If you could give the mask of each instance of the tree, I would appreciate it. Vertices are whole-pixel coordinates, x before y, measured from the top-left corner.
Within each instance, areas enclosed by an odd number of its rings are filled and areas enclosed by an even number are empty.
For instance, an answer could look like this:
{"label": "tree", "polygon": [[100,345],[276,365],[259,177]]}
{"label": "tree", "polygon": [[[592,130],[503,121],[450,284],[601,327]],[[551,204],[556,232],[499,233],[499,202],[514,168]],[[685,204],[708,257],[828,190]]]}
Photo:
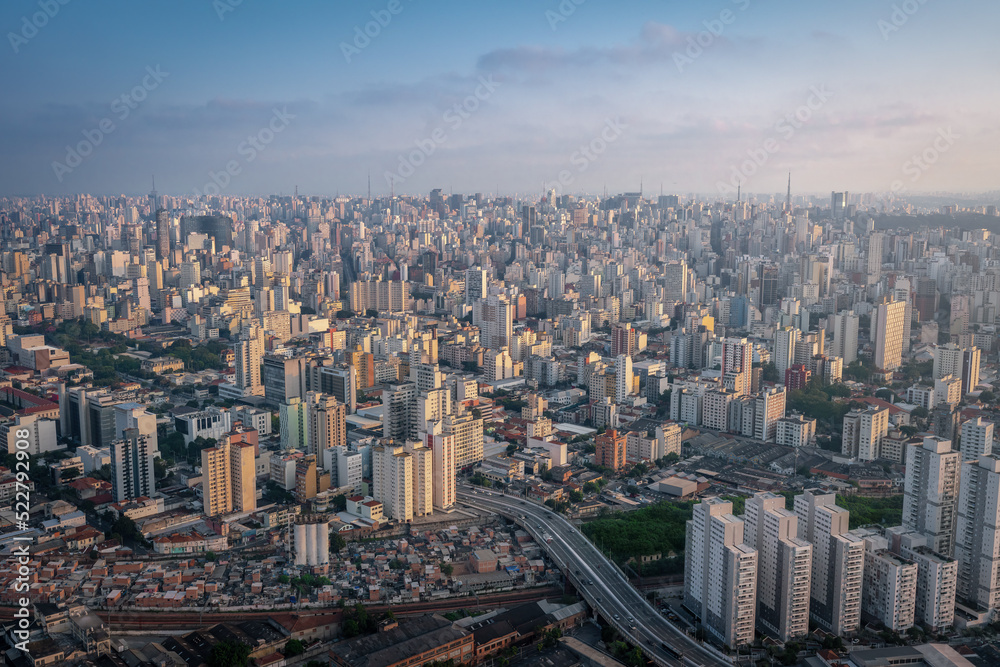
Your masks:
{"label": "tree", "polygon": [[251,651],[249,646],[241,642],[228,640],[220,642],[213,646],[209,655],[208,662],[209,667],[245,667],[248,663],[249,656]]}
{"label": "tree", "polygon": [[339,512],[346,511],[347,504],[347,500],[345,494],[339,494],[334,496],[332,500],[333,506],[334,511]]}
{"label": "tree", "polygon": [[773,362],[769,361],[762,365],[762,381],[774,383],[781,381],[776,365]]}
{"label": "tree", "polygon": [[909,413],[912,417],[920,419],[926,419],[930,414],[928,410],[922,406],[917,406]]}
{"label": "tree", "polygon": [[570,501],[574,503],[580,503],[583,499],[583,495],[581,491],[575,490],[571,490],[569,495]]}
{"label": "tree", "polygon": [[597,492],[598,488],[597,484],[591,481],[585,483],[583,487],[583,491],[588,494]]}
{"label": "tree", "polygon": [[165,461],[161,458],[158,457],[154,459],[154,475],[156,480],[164,479],[167,475],[167,465]]}
{"label": "tree", "polygon": [[347,545],[346,540],[337,532],[330,534],[329,545],[330,551],[338,553]]}
{"label": "tree", "polygon": [[283,650],[283,655],[286,657],[291,657],[303,654],[306,650],[303,642],[297,639],[291,639],[287,641]]}
{"label": "tree", "polygon": [[449,577],[451,576],[454,570],[453,566],[449,563],[446,563],[441,566],[442,573]]}

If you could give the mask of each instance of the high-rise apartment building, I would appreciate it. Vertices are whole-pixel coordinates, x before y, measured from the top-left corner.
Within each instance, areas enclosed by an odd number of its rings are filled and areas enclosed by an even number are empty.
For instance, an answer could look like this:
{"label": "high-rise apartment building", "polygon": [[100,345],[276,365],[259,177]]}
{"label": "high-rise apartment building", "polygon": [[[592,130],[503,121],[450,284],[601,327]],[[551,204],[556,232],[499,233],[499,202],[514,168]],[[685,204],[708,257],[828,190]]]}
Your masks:
{"label": "high-rise apartment building", "polygon": [[864,538],[866,548],[862,592],[862,620],[866,622],[879,622],[892,631],[902,633],[914,625],[917,593],[918,565],[889,551],[887,539],[868,530]]}
{"label": "high-rise apartment building", "polygon": [[902,341],[906,303],[899,301],[893,301],[884,296],[872,313],[871,330],[875,346],[874,363],[877,368],[883,371],[891,371],[901,366],[902,354]]}
{"label": "high-rise apartment building", "polygon": [[709,635],[732,649],[750,645],[754,641],[757,598],[757,551],[744,540],[744,521],[732,514],[732,504],[719,498],[708,498],[694,506],[692,518],[686,525],[684,589],[685,605],[698,618]]}
{"label": "high-rise apartment building", "polygon": [[757,628],[783,642],[809,633],[809,623],[813,545],[798,537],[797,515],[785,508],[785,497],[770,493],[760,493],[746,500],[744,518],[746,543],[757,550]]}
{"label": "high-rise apartment building", "polygon": [[256,475],[254,457],[254,445],[244,442],[233,442],[223,439],[218,445],[201,450],[202,480],[204,513],[211,517],[238,512],[247,512],[256,509]]}
{"label": "high-rise apartment building", "polygon": [[994,436],[994,423],[986,420],[981,416],[965,421],[961,426],[960,445],[961,461],[978,460],[981,456],[991,456]]}
{"label": "high-rise apartment building", "polygon": [[812,619],[824,629],[836,635],[843,635],[856,632],[860,626],[864,554],[865,549],[863,539],[859,534],[849,531],[849,512],[835,504],[836,495],[808,490],[795,498],[795,512],[798,517],[798,537],[813,545],[810,614]]}
{"label": "high-rise apartment building", "polygon": [[779,378],[784,378],[787,370],[795,364],[795,347],[801,335],[801,331],[799,329],[789,326],[778,329],[775,334],[773,359],[772,360],[778,372]]}
{"label": "high-rise apartment building", "polygon": [[447,509],[453,506],[457,500],[456,489],[456,452],[454,436],[441,434],[427,435],[427,445],[432,451],[433,497],[433,504],[436,509]]}
{"label": "high-rise apartment building", "polygon": [[723,340],[722,359],[722,374],[724,387],[733,390],[738,395],[748,395],[751,391],[751,376],[753,353],[753,344],[745,338],[738,338],[730,337]]}
{"label": "high-rise apartment building", "polygon": [[858,344],[858,333],[860,318],[852,310],[833,315],[833,339],[831,343],[831,355],[841,357],[845,366],[857,360]]}
{"label": "high-rise apartment building", "polygon": [[404,451],[412,457],[412,498],[413,512],[415,517],[430,515],[433,511],[434,492],[433,487],[434,478],[433,469],[433,453],[429,448],[418,442],[410,441],[404,446]]}
{"label": "high-rise apartment building", "polygon": [[372,497],[382,503],[385,516],[400,522],[411,522],[414,516],[413,479],[414,475],[413,456],[405,451],[403,447],[391,444],[385,444],[374,447],[372,464],[373,486]]}
{"label": "high-rise apartment building", "polygon": [[621,353],[616,359],[615,372],[615,403],[624,403],[632,393],[634,380],[633,367],[632,360],[630,356]]}
{"label": "high-rise apartment building", "polygon": [[111,457],[113,493],[116,503],[140,497],[150,497],[155,490],[154,461],[158,453],[155,442],[134,428],[127,428],[120,439],[111,442]]}
{"label": "high-rise apartment building", "polygon": [[959,563],[958,584],[958,598],[975,609],[983,611],[1000,609],[1000,458],[992,455],[980,457],[977,461],[966,461],[961,468],[957,524],[955,544],[955,556]]}
{"label": "high-rise apartment building", "polygon": [[953,451],[951,442],[936,436],[924,436],[922,444],[910,443],[906,449],[906,472],[904,480],[904,498],[902,526],[925,535],[930,539],[928,546],[934,551],[948,557],[952,557],[957,519],[957,508],[961,454]]}
{"label": "high-rise apartment building", "polygon": [[620,433],[613,428],[596,437],[596,447],[595,460],[597,464],[615,471],[622,469],[626,464],[627,433]]}
{"label": "high-rise apartment building", "polygon": [[234,346],[235,358],[235,385],[238,389],[243,390],[244,395],[264,395],[264,390],[261,378],[261,368],[264,352],[264,345],[263,332],[257,325],[252,325],[242,332],[239,339]]}
{"label": "high-rise apartment building", "polygon": [[483,452],[483,420],[474,416],[470,411],[462,414],[447,415],[443,421],[443,432],[454,437],[456,456],[456,466],[460,469],[482,461],[484,457]]}
{"label": "high-rise apartment building", "polygon": [[169,259],[170,252],[170,223],[168,211],[161,209],[156,211],[156,230],[157,234],[156,259],[162,262],[167,263]]}
{"label": "high-rise apartment building", "polygon": [[887,408],[879,408],[875,406],[870,406],[862,410],[852,410],[843,418],[842,441],[842,455],[864,461],[871,461],[881,457],[880,452],[882,438],[887,434],[889,422],[889,412]]}
{"label": "high-rise apartment building", "polygon": [[466,270],[465,279],[465,301],[466,305],[473,305],[480,299],[485,298],[487,294],[488,275],[486,270],[478,268],[471,268]]}
{"label": "high-rise apartment building", "polygon": [[307,392],[304,403],[306,407],[307,439],[306,450],[320,457],[323,450],[335,447],[346,447],[347,443],[346,432],[346,407],[333,396],[315,392]]}

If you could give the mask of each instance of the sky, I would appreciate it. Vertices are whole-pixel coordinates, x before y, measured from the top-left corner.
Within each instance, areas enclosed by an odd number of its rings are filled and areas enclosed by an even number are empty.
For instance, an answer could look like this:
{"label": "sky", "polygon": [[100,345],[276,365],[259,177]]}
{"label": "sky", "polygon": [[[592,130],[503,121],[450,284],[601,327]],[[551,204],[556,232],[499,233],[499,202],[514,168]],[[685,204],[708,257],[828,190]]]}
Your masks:
{"label": "sky", "polygon": [[432,189],[531,196],[549,189],[572,194],[636,191],[732,197],[738,183],[746,193],[783,194],[790,174],[794,193],[852,192],[911,193],[998,191],[1000,44],[994,33],[1000,14],[996,0],[793,0],[629,1],[587,0],[353,0],[344,3],[315,0],[5,0],[0,7],[0,196],[146,193],[155,174],[157,191],[173,195],[293,193],[333,196],[371,194],[426,194]]}

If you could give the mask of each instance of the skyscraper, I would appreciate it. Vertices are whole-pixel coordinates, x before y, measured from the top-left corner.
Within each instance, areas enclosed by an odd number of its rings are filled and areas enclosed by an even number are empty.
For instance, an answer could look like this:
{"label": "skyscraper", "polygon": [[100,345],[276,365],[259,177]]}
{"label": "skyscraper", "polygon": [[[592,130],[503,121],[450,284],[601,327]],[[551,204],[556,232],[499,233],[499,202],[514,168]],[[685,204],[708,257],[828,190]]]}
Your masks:
{"label": "skyscraper", "polygon": [[779,328],[775,333],[773,361],[778,372],[778,377],[785,378],[785,373],[795,362],[795,345],[801,334],[800,330],[790,326]]}
{"label": "skyscraper", "polygon": [[958,598],[978,610],[997,610],[1000,605],[1000,538],[1000,458],[991,455],[982,457],[977,461],[968,461],[962,464],[960,483],[955,548],[955,557],[959,561]]}
{"label": "skyscraper", "polygon": [[882,371],[892,371],[900,366],[902,357],[903,320],[905,316],[906,308],[905,302],[891,300],[884,296],[873,312],[871,329],[875,344],[874,365]]}
{"label": "skyscraper", "polygon": [[373,498],[383,503],[385,516],[401,522],[410,522],[414,517],[413,494],[413,457],[400,446],[389,444],[375,446],[373,453],[372,469],[373,481]]}
{"label": "skyscraper", "polygon": [[712,497],[694,505],[692,519],[686,522],[684,590],[685,604],[701,622],[707,633],[730,648],[739,648],[750,644],[754,641],[757,598],[758,552],[744,540],[745,523],[732,514],[732,503]]}
{"label": "skyscraper", "polygon": [[264,395],[264,390],[261,380],[261,368],[264,351],[263,331],[255,324],[243,331],[234,346],[235,358],[235,384],[237,388],[243,390],[244,395]]}
{"label": "skyscraper", "polygon": [[722,361],[722,374],[724,387],[733,390],[738,395],[748,395],[751,390],[751,374],[753,354],[753,345],[745,338],[738,338],[730,337],[723,340]]}
{"label": "skyscraper", "polygon": [[853,362],[857,359],[859,318],[852,310],[833,315],[833,340],[831,344],[831,355],[841,357],[845,365]]}
{"label": "skyscraper", "polygon": [[432,453],[433,491],[433,505],[439,509],[448,509],[456,503],[456,453],[454,436],[441,434],[427,435],[427,444]]}
{"label": "skyscraper", "polygon": [[927,535],[930,539],[929,547],[938,553],[949,557],[953,556],[961,457],[959,453],[952,451],[950,441],[934,436],[925,436],[920,444],[908,444],[906,450],[906,472],[904,480],[904,498],[902,525],[911,530]]}
{"label": "skyscraper", "polygon": [[623,354],[619,354],[616,360],[615,371],[615,403],[622,403],[627,400],[633,389],[633,371],[632,360],[630,356]]}
{"label": "skyscraper", "polygon": [[170,251],[170,225],[168,212],[164,209],[156,210],[156,230],[157,234],[156,257],[161,262],[168,266]]}
{"label": "skyscraper", "polygon": [[785,508],[785,497],[769,493],[760,493],[746,500],[744,517],[746,542],[758,552],[757,579],[757,626],[764,632],[782,641],[806,635],[809,629],[809,618],[813,545],[798,537],[797,515]]}
{"label": "skyscraper", "polygon": [[842,635],[858,631],[860,624],[864,554],[864,542],[860,535],[848,530],[850,512],[835,505],[836,495],[807,490],[795,498],[795,511],[798,517],[798,537],[813,545],[810,615],[821,627],[836,635]]}

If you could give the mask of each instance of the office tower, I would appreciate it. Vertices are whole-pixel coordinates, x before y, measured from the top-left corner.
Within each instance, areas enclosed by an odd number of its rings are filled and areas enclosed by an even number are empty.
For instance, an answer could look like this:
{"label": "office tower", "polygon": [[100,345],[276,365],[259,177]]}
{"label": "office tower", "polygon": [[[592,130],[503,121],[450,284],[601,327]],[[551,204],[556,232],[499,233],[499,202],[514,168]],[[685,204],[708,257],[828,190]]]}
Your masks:
{"label": "office tower", "polygon": [[701,622],[707,633],[730,648],[735,649],[752,644],[754,640],[757,597],[758,553],[744,538],[745,522],[732,514],[732,504],[719,498],[708,498],[694,506],[692,518],[686,522],[686,536],[684,584],[685,605]]}
{"label": "office tower", "polygon": [[958,588],[958,598],[973,608],[980,611],[1000,609],[1000,513],[1000,458],[990,455],[963,463],[960,478],[958,513],[955,546],[955,556],[959,563]]}
{"label": "office tower", "polygon": [[740,396],[749,394],[751,389],[751,374],[753,354],[753,345],[745,338],[730,337],[723,340],[722,359],[722,368],[723,386],[733,391]]}
{"label": "office tower", "polygon": [[831,192],[831,212],[834,220],[846,218],[848,194],[847,192]]}
{"label": "office tower", "polygon": [[667,263],[664,268],[664,301],[669,306],[676,302],[687,303],[687,288],[689,281],[689,273],[687,263],[683,260],[675,260]]}
{"label": "office tower", "polygon": [[971,313],[974,303],[974,298],[967,294],[953,294],[951,298],[950,307],[950,336],[955,337],[968,333]]}
{"label": "office tower", "polygon": [[867,271],[869,284],[873,284],[877,283],[881,276],[881,270],[883,255],[884,237],[884,233],[880,232],[874,232],[870,234],[868,241],[867,262]]}
{"label": "office tower", "polygon": [[304,401],[307,413],[307,441],[306,450],[311,453],[315,453],[320,459],[323,450],[335,447],[346,447],[347,443],[346,432],[346,407],[333,396],[315,392],[308,392]]}
{"label": "office tower", "polygon": [[182,289],[201,284],[201,270],[200,263],[196,261],[185,261],[181,263],[180,272],[180,278],[179,287]]}
{"label": "office tower", "polygon": [[857,360],[859,317],[851,310],[833,315],[833,340],[831,344],[831,355],[841,357],[845,366]]}
{"label": "office tower", "polygon": [[537,208],[533,205],[524,204],[522,208],[522,238],[527,239],[531,239],[531,231],[537,226]]}
{"label": "office tower", "polygon": [[623,354],[617,357],[615,368],[615,403],[624,403],[632,393],[634,380],[632,366],[632,358]]}
{"label": "office tower", "polygon": [[243,391],[245,395],[263,395],[264,389],[261,380],[261,367],[264,351],[263,331],[256,325],[252,325],[243,331],[234,346],[235,358],[235,386]]}
{"label": "office tower", "polygon": [[429,448],[418,442],[411,441],[405,445],[404,451],[412,457],[412,488],[411,492],[414,516],[423,516],[433,514],[433,484],[434,480],[433,469],[433,454]]}
{"label": "office tower", "polygon": [[565,294],[565,273],[556,268],[549,273],[548,280],[548,299],[559,299]]}
{"label": "office tower", "polygon": [[612,332],[611,356],[616,357],[620,355],[625,355],[631,357],[636,353],[636,331],[629,322],[615,327]]}
{"label": "office tower", "polygon": [[286,402],[282,403],[279,407],[280,437],[281,448],[284,450],[291,449],[305,450],[308,440],[308,430],[306,418],[306,405],[302,398],[292,397]]}
{"label": "office tower", "polygon": [[274,408],[294,398],[303,398],[307,390],[307,359],[303,357],[298,357],[281,354],[268,353],[262,357],[262,383],[264,390],[264,396],[268,404]]}
{"label": "office tower", "polygon": [[348,352],[348,357],[349,365],[353,368],[355,372],[357,388],[362,389],[367,389],[375,386],[376,382],[374,367],[374,355],[364,350],[361,344],[357,344],[354,348]]}
{"label": "office tower", "polygon": [[374,446],[372,466],[373,486],[372,497],[382,503],[385,516],[401,522],[411,522],[414,516],[413,497],[413,457],[400,446],[386,444]]}
{"label": "office tower", "polygon": [[922,625],[931,632],[940,632],[953,625],[956,600],[959,563],[954,559],[937,553],[929,546],[930,540],[927,536],[898,525],[885,530],[891,552],[917,564],[917,575],[915,609],[915,623]]}
{"label": "office tower", "polygon": [[205,515],[212,517],[233,513],[253,511],[256,507],[256,483],[254,455],[254,445],[244,442],[231,442],[226,438],[215,446],[203,449],[201,453],[203,502]]}
{"label": "office tower", "polygon": [[930,540],[928,546],[936,552],[949,557],[953,556],[961,456],[951,450],[951,441],[934,436],[924,436],[922,444],[912,443],[906,447],[906,472],[904,480],[904,498],[902,526],[928,536]]}
{"label": "office tower", "polygon": [[981,360],[981,353],[979,349],[973,346],[967,347],[960,347],[952,342],[948,344],[935,346],[934,354],[933,374],[936,380],[950,375],[956,378],[961,378],[961,395],[965,396],[968,392],[975,390],[979,383]]}
{"label": "office tower", "polygon": [[156,230],[157,234],[156,259],[166,264],[169,262],[170,238],[170,225],[168,212],[164,209],[156,210]]}
{"label": "office tower", "polygon": [[810,600],[813,545],[798,537],[797,515],[785,508],[785,498],[771,493],[759,493],[746,500],[744,518],[746,543],[757,550],[757,626],[764,632],[782,641],[806,635],[809,629]]}
{"label": "office tower", "polygon": [[778,266],[771,264],[760,265],[760,295],[758,304],[762,311],[768,306],[774,305],[778,303],[778,293],[779,275]]}
{"label": "office tower", "polygon": [[861,593],[865,549],[862,537],[849,529],[849,512],[835,504],[836,494],[823,494],[810,489],[795,497],[795,512],[798,517],[798,537],[813,545],[810,612],[811,618],[824,629],[836,635],[843,635],[857,631],[860,626]]}
{"label": "office tower", "polygon": [[872,315],[871,330],[875,345],[874,365],[881,371],[892,371],[901,365],[902,351],[903,321],[905,316],[906,306],[905,302],[893,301],[884,296]]}
{"label": "office tower", "polygon": [[903,321],[903,353],[909,353],[914,306],[913,308],[913,297],[911,291],[911,281],[907,278],[897,278],[891,292],[894,300],[901,301],[906,303],[905,311]]}
{"label": "office tower", "polygon": [[488,275],[486,270],[478,268],[471,268],[466,270],[465,279],[465,305],[472,305],[477,301],[487,296]]}
{"label": "office tower", "polygon": [[627,433],[620,433],[613,428],[596,437],[596,447],[595,462],[599,465],[616,471],[625,467],[627,443]]}
{"label": "office tower", "polygon": [[842,455],[864,461],[870,461],[880,458],[881,441],[888,431],[889,417],[889,412],[887,408],[879,408],[875,406],[869,406],[862,410],[853,410],[847,413],[843,420],[842,437]]}
{"label": "office tower", "polygon": [[964,422],[961,427],[960,445],[961,461],[978,460],[981,456],[991,456],[994,434],[994,423],[986,420],[981,417],[977,417]]}
{"label": "office tower", "polygon": [[427,444],[432,453],[433,493],[433,504],[436,509],[448,509],[456,503],[456,453],[454,436],[441,434],[435,434],[427,436]]}
{"label": "office tower", "polygon": [[796,344],[801,335],[801,330],[790,326],[786,326],[777,330],[775,334],[773,361],[778,372],[779,378],[784,378],[786,372],[795,362],[795,350]]}
{"label": "office tower", "polygon": [[901,633],[913,626],[915,618],[915,606],[917,594],[918,564],[889,552],[887,539],[870,531],[862,531],[865,536],[865,558],[862,593],[862,619],[867,622],[875,621],[880,623],[890,630]]}
{"label": "office tower", "polygon": [[484,299],[477,301],[474,305],[474,324],[480,327],[480,340],[483,347],[489,349],[498,349],[510,346],[513,333],[513,307],[508,296],[491,294]]}
{"label": "office tower", "polygon": [[150,497],[155,490],[154,461],[158,453],[154,442],[134,428],[124,430],[122,438],[111,442],[111,457],[113,493],[116,502],[121,502],[141,497]]}
{"label": "office tower", "polygon": [[962,381],[961,390],[963,398],[968,393],[976,390],[979,384],[981,361],[981,351],[976,347],[970,347],[963,350],[961,377]]}

